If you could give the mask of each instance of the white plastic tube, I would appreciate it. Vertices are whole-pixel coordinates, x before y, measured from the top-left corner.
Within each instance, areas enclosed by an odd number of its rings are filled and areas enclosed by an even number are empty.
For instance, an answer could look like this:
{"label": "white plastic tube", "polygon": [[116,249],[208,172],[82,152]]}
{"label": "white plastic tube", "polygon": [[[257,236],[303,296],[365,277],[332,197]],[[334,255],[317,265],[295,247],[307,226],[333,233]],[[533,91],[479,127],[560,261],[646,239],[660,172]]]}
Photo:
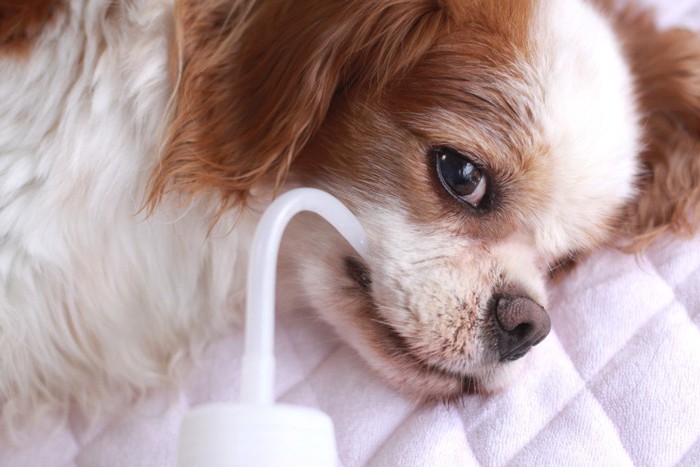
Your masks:
{"label": "white plastic tube", "polygon": [[281,196],[270,205],[262,217],[257,227],[250,252],[250,264],[248,269],[245,340],[245,352],[243,358],[241,402],[245,404],[270,404],[274,402],[274,329],[275,289],[277,260],[282,234],[290,221],[298,212],[309,211],[319,214],[338,230],[361,256],[366,259],[368,255],[365,231],[351,212],[338,200],[326,192],[310,188],[298,188],[290,191]]}
{"label": "white plastic tube", "polygon": [[368,255],[365,232],[351,212],[331,195],[316,189],[302,188],[293,190],[281,196],[268,207],[257,228],[250,253],[250,262],[248,271],[245,346],[240,403],[234,404],[225,403],[204,405],[194,408],[185,415],[180,431],[178,459],[178,467],[284,467],[288,466],[329,467],[336,465],[337,459],[332,419],[318,409],[274,403],[274,332],[275,286],[277,258],[283,232],[292,217],[302,211],[311,211],[319,214],[335,227],[365,259]]}

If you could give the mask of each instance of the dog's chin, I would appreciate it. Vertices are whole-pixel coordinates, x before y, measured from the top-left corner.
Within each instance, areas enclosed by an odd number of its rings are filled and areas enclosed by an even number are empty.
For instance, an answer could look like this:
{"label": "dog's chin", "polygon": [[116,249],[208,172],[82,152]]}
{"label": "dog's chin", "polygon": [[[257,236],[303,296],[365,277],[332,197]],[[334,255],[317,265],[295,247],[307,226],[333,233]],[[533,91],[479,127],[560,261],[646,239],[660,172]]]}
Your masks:
{"label": "dog's chin", "polygon": [[399,391],[422,401],[429,402],[436,401],[449,402],[469,394],[487,395],[499,391],[508,386],[521,371],[522,361],[502,362],[495,359],[467,372],[448,370],[443,366],[427,361],[408,345],[402,336],[379,315],[372,293],[372,278],[366,267],[359,260],[352,258],[345,258],[345,273],[354,286],[345,288],[344,292],[349,301],[347,309],[354,318],[350,322],[346,321],[343,326],[345,332],[348,324],[354,327],[348,339],[351,345],[367,360],[371,367]]}

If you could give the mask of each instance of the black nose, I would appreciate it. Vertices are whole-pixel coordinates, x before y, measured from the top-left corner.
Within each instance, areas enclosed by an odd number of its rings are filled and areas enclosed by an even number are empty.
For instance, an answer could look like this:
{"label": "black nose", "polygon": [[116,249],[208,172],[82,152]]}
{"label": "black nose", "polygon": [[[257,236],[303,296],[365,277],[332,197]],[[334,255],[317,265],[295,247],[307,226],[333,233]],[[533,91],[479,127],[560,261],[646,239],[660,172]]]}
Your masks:
{"label": "black nose", "polygon": [[501,360],[517,360],[526,354],[532,346],[536,345],[548,335],[551,327],[551,321],[545,309],[529,298],[521,296],[495,296],[493,303],[498,332],[498,348]]}

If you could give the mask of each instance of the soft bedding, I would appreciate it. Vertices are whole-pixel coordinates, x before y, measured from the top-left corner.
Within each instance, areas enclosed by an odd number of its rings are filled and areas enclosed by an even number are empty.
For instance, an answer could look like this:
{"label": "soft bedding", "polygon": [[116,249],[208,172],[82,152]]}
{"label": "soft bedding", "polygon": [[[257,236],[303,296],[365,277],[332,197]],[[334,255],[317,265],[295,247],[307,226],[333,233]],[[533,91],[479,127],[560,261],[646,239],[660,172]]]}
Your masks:
{"label": "soft bedding", "polygon": [[[280,401],[321,408],[334,419],[340,466],[593,465],[700,465],[700,237],[659,242],[639,258],[608,250],[587,259],[563,280],[553,286],[549,308],[553,324],[552,334],[528,355],[526,371],[505,391],[488,397],[468,396],[456,404],[423,406],[392,391],[345,345],[308,310],[286,310],[279,318],[276,343],[278,360],[277,393]],[[148,396],[136,408],[116,417],[104,417],[91,426],[78,416],[70,416],[68,425],[50,434],[39,432],[21,437],[16,446],[0,445],[0,466],[174,466],[177,436],[182,416],[189,407],[208,402],[235,400],[240,372],[241,332],[211,346],[201,364],[188,374],[181,396],[173,398],[161,393]],[[660,5],[660,23],[700,26],[700,0],[646,1]]]}

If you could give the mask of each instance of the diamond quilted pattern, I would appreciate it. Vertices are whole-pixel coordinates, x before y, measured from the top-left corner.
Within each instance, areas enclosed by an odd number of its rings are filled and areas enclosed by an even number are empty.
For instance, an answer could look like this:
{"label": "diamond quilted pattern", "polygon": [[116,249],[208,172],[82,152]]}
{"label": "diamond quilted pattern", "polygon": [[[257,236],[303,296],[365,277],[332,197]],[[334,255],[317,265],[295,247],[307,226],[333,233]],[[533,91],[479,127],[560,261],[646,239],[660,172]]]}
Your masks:
{"label": "diamond quilted pattern", "polygon": [[700,373],[700,332],[691,322],[684,308],[676,303],[661,312],[635,335],[629,342],[594,379],[590,385],[591,390],[619,430],[620,438],[636,463],[643,465],[669,465],[680,460],[700,436],[700,400],[697,396]]}
{"label": "diamond quilted pattern", "polygon": [[546,425],[542,431],[518,452],[508,464],[514,466],[548,465],[553,464],[574,466],[579,465],[603,465],[632,466],[633,462],[619,438],[616,425],[609,419],[597,400],[588,390],[583,390]]}

